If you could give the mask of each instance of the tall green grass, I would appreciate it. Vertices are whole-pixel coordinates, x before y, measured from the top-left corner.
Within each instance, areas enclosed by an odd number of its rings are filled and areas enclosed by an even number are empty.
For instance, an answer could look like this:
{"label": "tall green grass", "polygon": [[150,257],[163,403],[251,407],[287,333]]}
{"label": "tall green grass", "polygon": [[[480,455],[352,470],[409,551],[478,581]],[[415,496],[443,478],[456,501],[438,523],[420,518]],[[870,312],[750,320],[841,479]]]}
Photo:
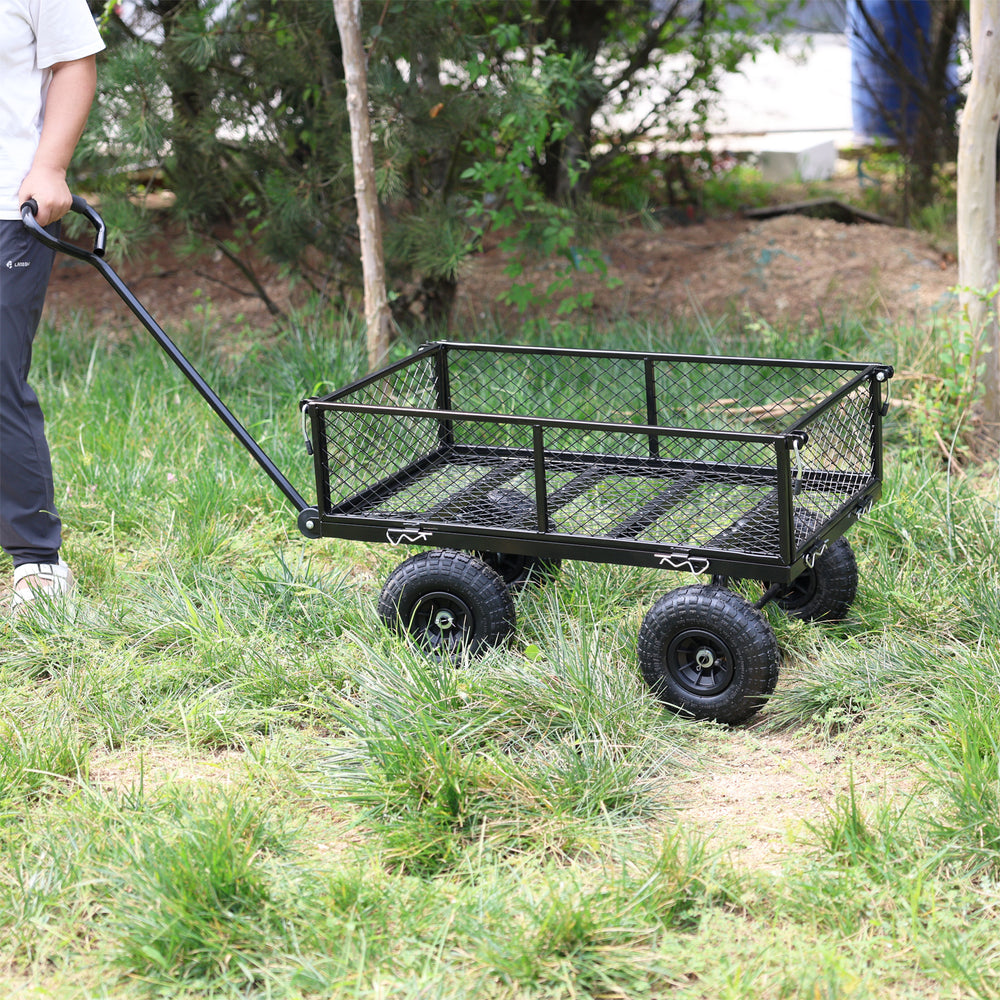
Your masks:
{"label": "tall green grass", "polygon": [[[401,554],[390,547],[301,539],[286,502],[146,336],[112,341],[82,318],[39,336],[35,369],[53,443],[67,555],[82,583],[76,614],[41,614],[0,629],[0,995],[80,997],[785,997],[992,997],[1000,994],[995,939],[1000,828],[998,485],[995,468],[956,473],[935,442],[961,439],[961,425],[911,387],[958,381],[929,341],[946,333],[854,323],[814,331],[704,322],[691,328],[533,328],[518,339],[539,343],[787,357],[873,359],[928,375],[893,386],[904,402],[886,424],[887,483],[883,501],[849,534],[860,561],[860,595],[846,623],[810,626],[767,609],[784,654],[783,678],[767,709],[745,730],[692,723],[667,714],[643,687],[635,667],[635,637],[644,612],[663,592],[688,580],[626,567],[567,564],[556,581],[518,597],[519,629],[510,647],[456,666],[427,659],[377,624],[375,595]],[[299,429],[298,400],[349,382],[365,368],[363,340],[350,322],[306,315],[264,345],[250,332],[217,329],[209,325],[175,331],[181,346],[307,498],[314,474]],[[752,870],[737,864],[729,841],[690,820],[689,791],[733,759],[719,745],[787,746],[786,731],[841,758],[855,777],[778,863]],[[870,774],[887,777],[881,796],[865,790]]]}

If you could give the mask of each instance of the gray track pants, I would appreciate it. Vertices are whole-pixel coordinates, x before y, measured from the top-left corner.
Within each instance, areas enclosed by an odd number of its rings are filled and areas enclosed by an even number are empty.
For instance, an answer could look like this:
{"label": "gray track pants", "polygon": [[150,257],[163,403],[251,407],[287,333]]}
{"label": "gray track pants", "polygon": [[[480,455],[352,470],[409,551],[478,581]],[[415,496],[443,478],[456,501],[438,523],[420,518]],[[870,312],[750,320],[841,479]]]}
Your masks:
{"label": "gray track pants", "polygon": [[43,414],[36,395],[27,382],[34,339],[40,319],[54,254],[28,234],[20,221],[0,220],[0,547],[12,557],[15,565],[30,562],[56,563],[61,539],[61,523],[55,510],[53,481],[49,450],[44,433]]}

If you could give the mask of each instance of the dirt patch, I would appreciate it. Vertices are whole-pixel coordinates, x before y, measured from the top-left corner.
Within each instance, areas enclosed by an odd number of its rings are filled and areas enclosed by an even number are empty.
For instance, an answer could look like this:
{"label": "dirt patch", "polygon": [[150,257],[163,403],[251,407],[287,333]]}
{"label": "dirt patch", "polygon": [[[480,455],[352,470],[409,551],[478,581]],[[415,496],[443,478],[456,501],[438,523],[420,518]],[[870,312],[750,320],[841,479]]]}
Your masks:
{"label": "dirt patch", "polygon": [[[924,235],[893,227],[866,223],[854,225],[795,214],[756,222],[738,217],[652,231],[629,227],[608,238],[602,249],[610,282],[578,272],[574,292],[591,291],[595,299],[585,318],[598,327],[627,317],[664,324],[671,319],[746,315],[773,323],[816,325],[846,316],[882,316],[894,320],[920,320],[951,305],[958,276],[954,256],[935,247]],[[242,272],[219,251],[190,255],[182,252],[180,238],[167,235],[150,240],[141,259],[123,262],[115,268],[152,316],[164,326],[191,321],[267,332],[275,320]],[[504,273],[510,257],[494,245],[468,261],[460,280],[452,321],[452,336],[459,340],[492,316],[514,331],[525,319],[497,302],[512,280]],[[135,322],[115,293],[87,264],[62,256],[57,261],[47,303],[48,315],[55,320],[79,309],[111,331],[135,328]],[[250,249],[244,257],[267,294],[280,309],[288,309],[297,292],[278,267]],[[520,279],[545,289],[566,262],[561,258],[531,264]],[[554,313],[558,297],[544,311]]]}
{"label": "dirt patch", "polygon": [[[577,287],[594,292],[592,319],[611,323],[626,316],[661,323],[673,318],[748,314],[775,323],[816,325],[846,316],[880,316],[905,321],[949,306],[958,276],[954,257],[939,250],[920,234],[884,225],[844,223],[795,215],[754,222],[743,219],[719,220],[656,232],[629,228],[608,241],[603,251],[613,289],[594,277],[580,275]],[[503,273],[509,257],[495,247],[470,262],[459,289],[455,318],[457,327],[474,325],[496,310],[495,299],[512,281]],[[537,262],[518,281],[533,281],[538,289],[547,287],[564,261]]]}
{"label": "dirt patch", "polygon": [[806,743],[801,736],[779,733],[760,734],[752,728],[725,733],[711,749],[711,759],[672,788],[670,800],[682,819],[726,851],[728,858],[739,868],[777,872],[788,858],[806,850],[817,841],[809,826],[820,824],[832,805],[850,793],[852,782],[857,800],[861,806],[896,796],[901,777],[881,770],[878,774],[839,745]]}
{"label": "dirt patch", "polygon": [[234,787],[243,773],[244,752],[228,750],[202,756],[182,755],[147,749],[142,751],[112,752],[94,755],[89,764],[89,780],[100,788],[117,792],[130,792],[140,785],[148,791],[166,785],[202,785],[226,789]]}

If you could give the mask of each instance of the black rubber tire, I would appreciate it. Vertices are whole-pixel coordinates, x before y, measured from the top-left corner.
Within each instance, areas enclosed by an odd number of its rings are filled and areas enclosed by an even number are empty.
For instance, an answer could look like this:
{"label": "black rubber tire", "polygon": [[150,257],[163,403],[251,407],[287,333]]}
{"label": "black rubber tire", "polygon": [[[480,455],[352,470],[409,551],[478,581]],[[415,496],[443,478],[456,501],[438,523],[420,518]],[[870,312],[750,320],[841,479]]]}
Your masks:
{"label": "black rubber tire", "polygon": [[[807,568],[780,594],[775,598],[775,602],[788,616],[807,621],[840,621],[846,618],[857,594],[858,582],[857,563],[852,549],[847,539],[842,537],[828,546],[826,550],[816,558],[813,568]],[[771,585],[765,582],[765,590]]]}
{"label": "black rubber tire", "polygon": [[473,554],[495,570],[503,579],[508,588],[515,592],[519,591],[529,584],[540,586],[553,581],[559,574],[561,567],[561,559],[548,559],[531,556],[492,552],[478,551]]}
{"label": "black rubber tire", "polygon": [[[547,559],[531,556],[482,551],[476,551],[474,555],[481,559],[498,572],[512,591],[517,592],[529,583],[541,585],[557,576],[562,562],[557,559]],[[534,531],[536,523],[536,510],[534,500],[518,490],[509,488],[498,488],[490,491],[486,497],[491,507],[490,521],[505,526],[527,527]]]}
{"label": "black rubber tire", "polygon": [[694,585],[677,589],[661,597],[645,616],[638,638],[638,660],[645,682],[659,699],[679,713],[694,718],[732,724],[744,721],[759,711],[774,690],[780,669],[780,652],[772,629],[762,613],[739,595],[719,587]]}
{"label": "black rubber tire", "polygon": [[379,596],[377,614],[384,624],[403,635],[408,635],[420,646],[432,654],[455,659],[464,653],[475,656],[504,643],[514,631],[516,622],[513,600],[502,578],[481,560],[461,551],[444,549],[420,553],[406,560],[389,576]]}

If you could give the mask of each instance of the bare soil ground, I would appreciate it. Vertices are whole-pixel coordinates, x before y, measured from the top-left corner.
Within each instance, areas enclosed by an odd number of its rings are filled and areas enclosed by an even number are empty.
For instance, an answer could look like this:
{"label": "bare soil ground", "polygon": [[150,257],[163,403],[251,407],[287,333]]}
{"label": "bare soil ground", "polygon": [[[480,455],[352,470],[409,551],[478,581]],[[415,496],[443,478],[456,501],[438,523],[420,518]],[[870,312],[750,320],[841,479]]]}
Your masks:
{"label": "bare soil ground", "polygon": [[815,742],[811,735],[769,731],[753,726],[719,733],[707,756],[679,785],[672,787],[669,800],[683,821],[711,839],[737,867],[759,871],[778,871],[782,864],[818,841],[813,828],[821,829],[829,809],[852,794],[863,810],[877,802],[899,801],[912,791],[912,778],[884,768],[875,769],[848,745],[835,741]]}
{"label": "bare soil ground", "polygon": [[[855,225],[791,215],[764,221],[730,218],[662,230],[626,229],[609,240],[604,249],[609,274],[618,284],[614,289],[587,277],[595,296],[592,321],[609,323],[628,316],[660,323],[670,318],[744,314],[771,322],[815,325],[847,315],[881,316],[894,321],[923,320],[953,304],[949,290],[957,283],[957,263],[919,234],[876,224]],[[892,776],[873,774],[850,747],[815,743],[751,726],[708,738],[710,754],[668,797],[686,822],[726,846],[738,865],[769,870],[802,849],[810,824],[820,821],[827,808],[854,784],[860,799],[893,793]],[[238,270],[219,253],[187,259],[165,238],[142,260],[121,265],[119,271],[142,303],[164,326],[194,319],[210,300],[212,315],[226,323],[267,331],[274,321]],[[81,309],[107,328],[128,329],[136,324],[112,290],[86,265],[61,257],[54,273],[47,309],[53,318]],[[507,285],[505,254],[494,247],[469,263],[459,286],[452,335],[481,324],[488,315],[504,318],[495,298]],[[274,266],[258,258],[252,262],[259,280],[278,304],[287,308],[293,294]],[[524,278],[547,285],[558,262],[539,262]]]}
{"label": "bare soil ground", "polygon": [[[745,314],[773,323],[814,325],[843,317],[877,315],[903,320],[949,304],[958,268],[952,255],[937,249],[921,234],[878,224],[848,224],[796,214],[760,221],[732,218],[654,232],[640,228],[627,229],[608,241],[603,251],[613,289],[596,277],[581,279],[594,293],[594,314],[589,318],[611,322],[626,316],[661,322],[674,318]],[[457,327],[479,321],[510,279],[503,274],[505,255],[495,248],[472,261],[459,289],[455,321]],[[562,261],[538,263],[520,279],[545,287]]]}
{"label": "bare soil ground", "polygon": [[[597,326],[629,317],[664,323],[672,318],[744,315],[774,323],[812,326],[850,316],[882,316],[894,320],[912,320],[949,307],[958,278],[956,260],[919,233],[877,224],[848,224],[796,214],[760,221],[734,217],[656,231],[628,227],[608,239],[603,248],[609,281],[580,273],[574,291],[592,290],[595,304],[587,317]],[[140,260],[122,262],[116,269],[149,312],[164,325],[194,318],[210,300],[212,313],[218,320],[265,331],[274,320],[240,271],[219,252],[186,258],[169,238],[157,238]],[[496,301],[509,284],[506,255],[494,245],[467,263],[460,281],[452,320],[453,336],[480,326],[487,317],[496,317],[514,329],[522,319]],[[51,316],[82,309],[98,322],[120,330],[135,323],[112,289],[85,264],[60,256],[53,277],[47,307]],[[247,258],[268,295],[282,308],[287,308],[295,294],[273,264],[250,252]],[[561,260],[536,261],[519,280],[545,288],[565,262]]]}

